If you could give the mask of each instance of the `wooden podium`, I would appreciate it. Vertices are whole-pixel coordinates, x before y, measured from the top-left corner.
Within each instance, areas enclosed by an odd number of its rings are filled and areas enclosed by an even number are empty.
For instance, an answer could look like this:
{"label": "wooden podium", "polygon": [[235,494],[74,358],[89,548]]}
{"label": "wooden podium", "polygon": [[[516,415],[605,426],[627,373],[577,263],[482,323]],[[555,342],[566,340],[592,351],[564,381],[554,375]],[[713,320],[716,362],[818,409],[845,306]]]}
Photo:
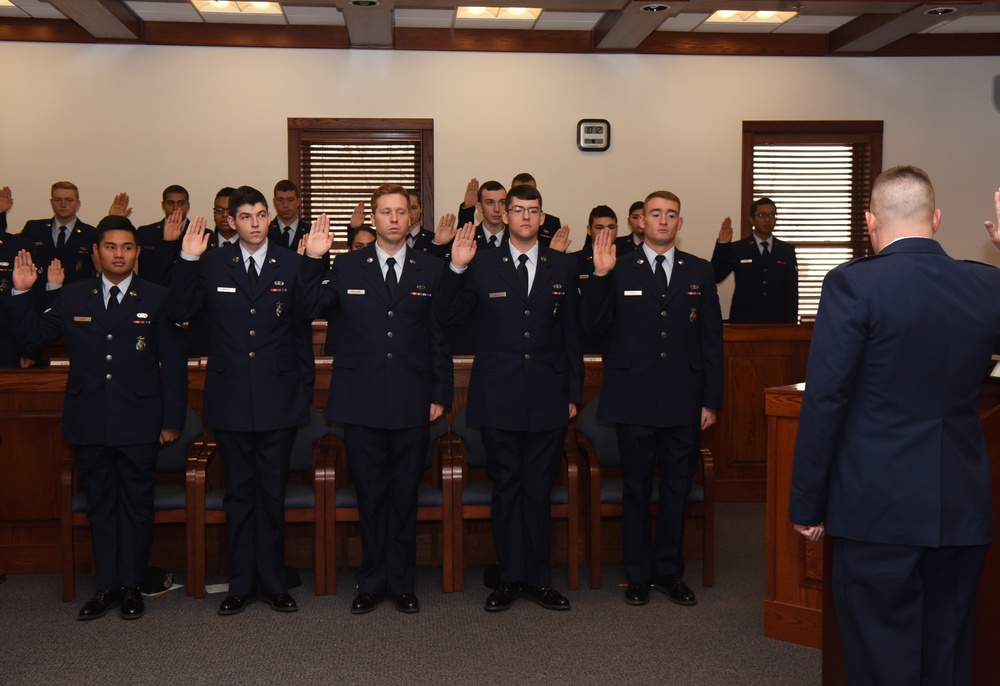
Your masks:
{"label": "wooden podium", "polygon": [[[835,613],[829,587],[822,582],[829,570],[830,553],[829,536],[820,542],[811,542],[794,531],[787,515],[795,441],[804,383],[767,389],[765,395],[767,423],[767,518],[765,599],[763,609],[764,635],[771,638],[823,649],[823,685],[846,684]],[[1000,683],[1000,653],[995,647],[1000,644],[1000,588],[993,582],[1000,577],[1000,547],[994,544],[989,548],[977,599],[976,684],[989,685]],[[1000,532],[1000,475],[1000,382],[987,380],[980,398],[980,417],[989,450],[993,475],[994,518],[996,530]]]}

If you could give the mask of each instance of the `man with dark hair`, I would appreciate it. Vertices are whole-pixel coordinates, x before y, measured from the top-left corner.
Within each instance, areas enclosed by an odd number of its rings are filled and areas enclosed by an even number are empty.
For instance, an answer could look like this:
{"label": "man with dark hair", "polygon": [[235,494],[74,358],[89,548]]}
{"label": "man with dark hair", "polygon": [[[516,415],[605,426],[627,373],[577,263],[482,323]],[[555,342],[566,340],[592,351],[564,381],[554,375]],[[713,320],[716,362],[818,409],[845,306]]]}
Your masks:
{"label": "man with dark hair", "polygon": [[270,223],[268,229],[268,238],[271,243],[297,251],[301,239],[309,230],[309,224],[299,216],[302,200],[298,186],[290,180],[284,179],[276,183],[273,194],[273,199],[276,216]]}
{"label": "man with dark hair", "polygon": [[[479,208],[476,200],[479,187],[477,179],[473,178],[468,184],[464,201],[460,206],[457,223],[459,227],[463,226],[467,223],[474,223],[476,210],[483,212],[482,208]],[[539,229],[538,240],[542,245],[548,246],[559,231],[564,228],[559,218],[546,212],[542,224]],[[515,176],[511,183],[511,187],[519,185],[526,185],[537,189],[536,181],[531,174],[524,172]],[[566,226],[561,236],[568,237],[569,230]]]}
{"label": "man with dark hair", "polygon": [[717,283],[721,283],[731,273],[735,273],[735,286],[728,322],[733,323],[798,323],[798,282],[796,254],[794,246],[773,236],[777,215],[775,204],[768,198],[760,198],[751,205],[749,220],[753,228],[750,237],[731,243],[733,235],[732,223],[729,217],[724,218],[711,260]]}
{"label": "man with dark hair", "polygon": [[[702,431],[714,424],[723,399],[723,347],[721,311],[711,267],[707,261],[676,249],[675,240],[682,226],[679,197],[669,191],[656,191],[645,198],[643,219],[644,241],[641,248],[618,260],[611,233],[605,232],[594,239],[594,276],[583,283],[582,319],[585,333],[595,337],[610,331],[610,346],[606,355],[597,419],[615,423],[621,460],[623,488],[621,525],[624,567],[628,583],[623,599],[630,605],[646,605],[651,583],[674,603],[693,606],[697,600],[684,580],[683,545],[686,501],[699,457]],[[659,503],[655,537],[651,533],[650,506],[654,472],[658,475]]]}
{"label": "man with dark hair", "polygon": [[618,257],[623,257],[627,254],[639,248],[642,242],[643,232],[641,224],[642,218],[644,211],[644,201],[635,201],[630,207],[627,221],[630,233],[623,236],[619,236],[615,241]]}
{"label": "man with dark hair", "polygon": [[219,190],[215,197],[213,205],[214,234],[209,240],[208,249],[236,245],[239,239],[236,230],[228,223],[229,211],[229,201],[235,189],[227,186]]}
{"label": "man with dark hair", "polygon": [[163,286],[169,286],[171,281],[171,272],[180,249],[181,237],[188,224],[187,215],[190,209],[189,194],[183,186],[175,184],[167,186],[162,193],[161,208],[165,217],[157,222],[139,227],[137,231],[137,239],[140,250],[138,264],[138,270],[144,279]]}
{"label": "man with dark hair", "polygon": [[551,586],[550,551],[551,519],[551,492],[561,460],[566,429],[582,397],[583,362],[578,327],[578,295],[575,262],[571,257],[539,244],[537,231],[544,220],[541,196],[534,187],[520,185],[508,191],[503,219],[510,234],[508,245],[478,255],[473,226],[467,222],[453,241],[450,267],[443,272],[441,292],[442,316],[446,324],[468,321],[472,313],[478,313],[480,328],[468,393],[467,421],[480,427],[492,486],[492,526],[500,569],[500,585],[489,595],[484,608],[490,612],[507,610],[518,597],[528,597],[548,609],[569,610],[569,601]]}
{"label": "man with dark hair", "polygon": [[[153,530],[154,469],[159,446],[177,440],[183,428],[186,403],[186,362],[179,330],[167,316],[167,290],[133,275],[138,249],[133,226],[126,217],[108,216],[98,224],[93,249],[101,265],[102,276],[65,285],[52,307],[39,317],[30,296],[19,294],[31,289],[38,276],[28,251],[20,251],[14,273],[14,297],[3,298],[16,320],[15,330],[24,345],[42,346],[63,337],[70,360],[63,413],[62,436],[73,448],[90,520],[97,593],[80,609],[79,620],[102,618],[109,609],[120,605],[121,616],[127,620],[142,617],[145,607],[139,588],[145,573]],[[59,264],[54,262],[49,272],[59,272]],[[52,280],[62,281],[57,273]]]}
{"label": "man with dark hair", "polygon": [[288,592],[284,569],[284,497],[291,450],[298,426],[307,421],[314,369],[301,352],[310,345],[303,326],[309,320],[299,315],[295,303],[296,282],[301,257],[293,251],[271,245],[267,237],[269,217],[266,199],[257,189],[242,185],[230,197],[228,221],[239,237],[238,246],[206,252],[209,237],[203,216],[196,217],[186,232],[170,291],[170,311],[175,320],[184,321],[205,307],[210,325],[210,344],[204,394],[204,424],[214,430],[223,462],[227,490],[225,501],[230,580],[229,593],[218,610],[221,615],[238,614],[259,590],[276,612],[292,612],[298,608]]}
{"label": "man with dark hair", "polygon": [[407,246],[408,228],[412,219],[407,190],[396,184],[382,184],[371,196],[371,214],[377,237],[374,245],[338,256],[324,280],[325,264],[320,258],[327,254],[333,241],[327,216],[322,215],[306,238],[306,255],[299,279],[299,302],[305,314],[315,317],[327,312],[334,365],[326,411],[327,419],[344,424],[344,438],[352,480],[357,489],[363,560],[357,576],[357,592],[350,611],[355,614],[368,613],[389,596],[399,612],[416,613],[421,609],[415,591],[417,496],[428,451],[430,423],[440,418],[453,393],[452,361],[435,306],[443,261]]}
{"label": "man with dark hair", "polygon": [[28,220],[21,232],[21,236],[34,244],[39,268],[45,272],[54,259],[58,259],[65,273],[65,282],[70,283],[91,277],[95,274],[92,256],[95,233],[94,227],[83,222],[77,215],[81,205],[78,187],[67,181],[58,181],[51,186],[51,204],[54,214],[52,219]]}
{"label": "man with dark hair", "polygon": [[[976,596],[987,547],[994,539],[990,462],[977,404],[992,356],[1000,349],[1000,269],[950,258],[934,238],[942,218],[928,174],[913,166],[887,169],[874,181],[866,224],[875,254],[836,266],[824,280],[810,353],[790,486],[788,515],[796,531],[816,542],[827,532],[834,535],[831,583],[850,684],[973,684]],[[1000,247],[1000,190],[994,195],[997,223],[985,222],[993,242]]]}

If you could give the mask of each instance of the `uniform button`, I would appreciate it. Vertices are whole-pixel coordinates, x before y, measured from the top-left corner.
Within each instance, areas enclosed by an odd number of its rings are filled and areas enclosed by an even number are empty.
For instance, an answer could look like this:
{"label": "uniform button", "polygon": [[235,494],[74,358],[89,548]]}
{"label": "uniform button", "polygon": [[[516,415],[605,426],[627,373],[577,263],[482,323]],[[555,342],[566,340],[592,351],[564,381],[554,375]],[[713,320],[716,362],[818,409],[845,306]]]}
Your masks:
{"label": "uniform button", "polygon": [[249,313],[253,315],[256,314],[256,310],[255,308],[251,308]]}
{"label": "uniform button", "polygon": [[106,339],[110,341],[111,340],[113,339],[113,335],[111,334],[107,334]]}
{"label": "uniform button", "polygon": [[668,356],[667,355],[665,352],[661,352],[660,355],[661,358],[664,359]]}
{"label": "uniform button", "polygon": [[255,352],[251,351],[249,354],[249,357],[254,358],[255,358],[256,355]]}
{"label": "uniform button", "polygon": [[667,336],[667,332],[663,331],[665,332],[661,332],[661,338],[666,338]]}
{"label": "uniform button", "polygon": [[110,373],[106,375],[106,379],[111,380],[112,378],[112,373],[111,375]]}
{"label": "uniform button", "polygon": [[530,310],[525,310],[524,312],[524,316],[530,316],[531,312]]}
{"label": "uniform button", "polygon": [[762,285],[766,285],[767,284],[767,280],[765,279],[763,280],[762,281]]}
{"label": "uniform button", "polygon": [[387,316],[391,318],[392,317],[394,317],[394,311],[390,311],[392,310],[388,311]]}
{"label": "uniform button", "polygon": [[388,338],[393,338],[393,333],[394,332],[390,331],[386,333]]}
{"label": "uniform button", "polygon": [[256,334],[255,330],[251,330],[249,333],[250,336],[255,336]]}
{"label": "uniform button", "polygon": [[525,332],[524,334],[524,338],[530,338],[531,336],[530,332]]}
{"label": "uniform button", "polygon": [[390,351],[390,353],[387,353],[387,359],[393,359],[393,355]]}
{"label": "uniform button", "polygon": [[109,354],[105,356],[107,361],[111,361],[112,359],[112,355]]}
{"label": "uniform button", "polygon": [[530,360],[531,358],[530,353],[526,353],[524,356],[525,361],[526,360]]}
{"label": "uniform button", "polygon": [[667,312],[665,311],[661,311],[660,316],[665,318],[667,316]]}

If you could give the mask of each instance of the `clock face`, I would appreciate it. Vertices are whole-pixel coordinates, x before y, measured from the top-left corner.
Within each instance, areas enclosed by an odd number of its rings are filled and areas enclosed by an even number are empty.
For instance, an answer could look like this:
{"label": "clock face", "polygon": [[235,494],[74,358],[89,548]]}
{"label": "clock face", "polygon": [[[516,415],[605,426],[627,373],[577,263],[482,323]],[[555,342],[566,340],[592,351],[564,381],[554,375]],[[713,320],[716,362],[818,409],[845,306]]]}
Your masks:
{"label": "clock face", "polygon": [[578,122],[577,139],[578,148],[582,150],[593,151],[604,151],[608,149],[610,145],[610,125],[607,120],[599,119],[586,119]]}

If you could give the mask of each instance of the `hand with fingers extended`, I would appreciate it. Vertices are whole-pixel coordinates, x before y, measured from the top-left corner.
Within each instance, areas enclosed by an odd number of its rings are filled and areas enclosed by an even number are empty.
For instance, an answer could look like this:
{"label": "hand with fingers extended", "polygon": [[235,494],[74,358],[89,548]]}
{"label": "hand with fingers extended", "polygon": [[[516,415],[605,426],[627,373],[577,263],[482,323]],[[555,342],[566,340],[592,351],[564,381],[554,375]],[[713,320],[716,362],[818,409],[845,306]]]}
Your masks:
{"label": "hand with fingers extended", "polygon": [[[181,247],[181,252],[192,257],[200,257],[207,249],[210,237],[210,233],[206,229],[206,221],[203,215],[197,215],[190,223],[187,230],[184,234]],[[178,209],[174,214],[180,214]]]}
{"label": "hand with fingers extended", "polygon": [[321,214],[318,218],[313,221],[311,227],[310,231],[303,236],[302,241],[304,245],[305,255],[312,258],[322,258],[328,254],[333,242],[333,236],[330,230],[330,222],[327,214]]}
{"label": "hand with fingers extended", "polygon": [[451,253],[451,261],[454,268],[461,270],[468,266],[476,254],[477,246],[475,239],[475,226],[469,221],[457,232],[453,242]]}

